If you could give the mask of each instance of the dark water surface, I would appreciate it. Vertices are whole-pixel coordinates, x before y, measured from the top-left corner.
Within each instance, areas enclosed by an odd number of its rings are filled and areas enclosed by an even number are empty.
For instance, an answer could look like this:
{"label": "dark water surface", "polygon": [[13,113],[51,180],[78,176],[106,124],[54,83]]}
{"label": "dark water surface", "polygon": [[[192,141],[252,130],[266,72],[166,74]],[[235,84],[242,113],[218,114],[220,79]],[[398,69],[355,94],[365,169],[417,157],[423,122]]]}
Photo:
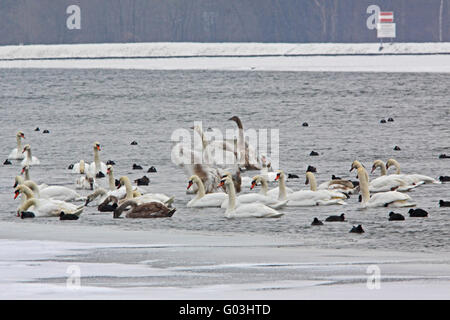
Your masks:
{"label": "dark water surface", "polygon": [[[101,161],[111,159],[116,162],[115,176],[127,175],[133,180],[146,174],[151,180],[150,190],[176,196],[177,211],[171,219],[139,220],[113,219],[111,214],[101,214],[90,206],[74,224],[114,226],[130,230],[170,229],[174,233],[180,230],[269,234],[289,238],[309,246],[340,248],[346,247],[430,251],[448,251],[450,247],[450,208],[438,208],[439,199],[450,200],[449,184],[421,186],[409,193],[418,206],[431,212],[428,218],[408,218],[406,209],[394,209],[406,216],[406,221],[388,222],[389,208],[360,210],[356,195],[351,197],[345,206],[337,206],[282,209],[285,214],[281,219],[258,219],[228,220],[223,216],[224,209],[189,209],[185,206],[191,196],[185,194],[187,178],[184,172],[170,162],[171,134],[175,129],[192,127],[194,121],[203,121],[203,127],[234,128],[234,123],[225,120],[239,114],[246,128],[280,129],[280,167],[288,173],[297,173],[301,178],[288,181],[288,185],[296,190],[308,188],[304,184],[304,171],[309,164],[318,168],[317,183],[329,180],[332,174],[355,180],[355,173],[348,173],[352,161],[358,159],[369,168],[375,159],[396,158],[402,166],[403,173],[419,173],[431,176],[450,175],[450,159],[437,159],[440,153],[450,154],[450,100],[448,94],[449,74],[342,73],[187,71],[65,70],[2,69],[0,73],[0,151],[2,163],[16,144],[15,133],[21,129],[42,165],[31,168],[31,178],[40,183],[60,184],[72,187],[77,176],[67,170],[68,165],[80,160],[93,161],[92,145],[95,140],[102,144]],[[20,172],[20,162],[14,161],[12,166],[0,166],[0,220],[21,223],[62,224],[57,218],[41,218],[25,222],[14,215],[20,200],[13,200],[14,176]],[[326,224],[320,227],[310,227],[311,219],[346,212],[348,222]],[[348,234],[352,224],[362,224],[366,231],[363,235]],[[130,170],[134,162],[146,168],[153,165],[158,173]],[[380,125],[380,119],[393,117],[395,121]],[[320,153],[318,157],[308,156],[312,149]],[[49,129],[51,134],[42,134],[43,129]],[[132,140],[139,142],[137,146],[129,145]],[[392,150],[397,144],[402,151]],[[310,127],[301,127],[306,120]],[[35,132],[34,127],[40,127],[41,132]]]}

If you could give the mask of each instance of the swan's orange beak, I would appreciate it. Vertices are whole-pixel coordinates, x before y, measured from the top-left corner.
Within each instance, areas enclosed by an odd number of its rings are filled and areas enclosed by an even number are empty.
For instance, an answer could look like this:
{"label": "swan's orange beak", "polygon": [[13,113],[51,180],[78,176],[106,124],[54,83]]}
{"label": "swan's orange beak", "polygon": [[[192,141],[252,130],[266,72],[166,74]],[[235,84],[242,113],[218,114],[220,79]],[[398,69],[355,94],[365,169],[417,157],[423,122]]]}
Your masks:
{"label": "swan's orange beak", "polygon": [[20,213],[21,212],[17,211],[17,217],[20,217]]}
{"label": "swan's orange beak", "polygon": [[371,173],[373,173],[374,172],[376,168],[374,167],[372,167]]}
{"label": "swan's orange beak", "polygon": [[280,177],[280,173],[278,173],[275,179],[275,181],[278,181]]}
{"label": "swan's orange beak", "polygon": [[21,137],[25,139],[25,137],[23,133],[21,133]]}
{"label": "swan's orange beak", "polygon": [[25,169],[26,168],[22,168],[21,173],[22,175],[24,173]]}
{"label": "swan's orange beak", "polygon": [[18,189],[16,192],[15,190],[14,200],[18,197],[20,192],[19,191]]}
{"label": "swan's orange beak", "polygon": [[118,182],[117,189],[120,189],[121,188],[121,184],[119,183]]}
{"label": "swan's orange beak", "polygon": [[190,188],[192,185],[193,184],[192,181],[189,181],[187,188],[187,189],[191,189]]}
{"label": "swan's orange beak", "polygon": [[24,148],[22,152],[23,153],[27,150]]}
{"label": "swan's orange beak", "polygon": [[98,151],[101,151],[100,146],[101,145],[96,145]]}
{"label": "swan's orange beak", "polygon": [[221,181],[217,187],[222,187],[224,185],[224,181]]}
{"label": "swan's orange beak", "polygon": [[107,174],[111,174],[109,173],[111,172],[109,168],[107,170]]}
{"label": "swan's orange beak", "polygon": [[256,181],[252,181],[252,184],[250,188],[252,190],[256,185],[257,184]]}

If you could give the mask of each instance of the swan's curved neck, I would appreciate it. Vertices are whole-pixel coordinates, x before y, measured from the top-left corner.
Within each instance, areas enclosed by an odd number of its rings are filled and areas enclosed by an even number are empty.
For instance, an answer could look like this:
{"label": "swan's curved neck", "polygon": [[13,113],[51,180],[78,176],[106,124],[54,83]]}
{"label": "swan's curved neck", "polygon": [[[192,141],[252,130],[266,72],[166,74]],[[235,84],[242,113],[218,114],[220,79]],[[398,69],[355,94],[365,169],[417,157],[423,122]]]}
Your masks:
{"label": "swan's curved neck", "polygon": [[202,181],[199,177],[196,177],[194,180],[194,181],[197,185],[198,190],[197,191],[196,199],[199,199],[205,196],[205,194],[206,194],[204,185]]}
{"label": "swan's curved neck", "polygon": [[313,191],[317,191],[317,184],[314,174],[310,172],[308,172],[306,173],[308,180],[308,181],[310,185],[310,190]]}
{"label": "swan's curved neck", "polygon": [[26,195],[27,200],[33,199],[34,198],[34,194],[32,190],[27,186],[26,185],[22,185],[21,192]]}
{"label": "swan's curved neck", "polygon": [[127,214],[133,210],[135,207],[136,209],[137,204],[135,201],[131,200],[128,200],[123,203],[116,209],[114,211],[114,217],[116,218],[120,217],[120,216],[124,210],[130,206],[132,207],[131,209],[127,211]]}
{"label": "swan's curved neck", "polygon": [[84,160],[80,160],[79,167],[80,173],[83,174],[85,173],[85,164]]}
{"label": "swan's curved neck", "polygon": [[100,169],[100,161],[98,149],[95,146],[94,151],[94,158],[95,170],[95,174],[99,173]]}
{"label": "swan's curved neck", "polygon": [[115,190],[115,181],[114,177],[113,172],[112,170],[109,170],[108,178],[109,180],[109,188],[111,191]]}
{"label": "swan's curved neck", "polygon": [[379,164],[379,165],[381,173],[381,176],[383,176],[387,175],[387,171],[386,166],[384,163],[383,163]]}
{"label": "swan's curved neck", "polygon": [[37,199],[33,198],[31,199],[29,199],[22,204],[19,208],[19,212],[23,211],[27,211],[31,206],[37,206]]}
{"label": "swan's curved neck", "polygon": [[[39,188],[37,184],[33,181],[29,180],[24,183],[24,184],[27,188],[25,188],[25,190],[29,188],[30,193],[32,193],[30,197],[27,194],[27,199],[33,197],[34,194],[38,199],[40,197]],[[28,191],[24,191],[24,193],[26,192]]]}
{"label": "swan's curved neck", "polygon": [[260,193],[261,194],[265,196],[267,195],[268,189],[268,185],[267,180],[263,177],[261,177],[260,180],[261,184],[261,188]]}
{"label": "swan's curved neck", "polygon": [[287,196],[286,191],[286,187],[284,174],[281,174],[279,178],[279,191],[278,200],[286,200]]}
{"label": "swan's curved neck", "polygon": [[400,168],[400,164],[395,160],[394,160],[390,162],[393,164],[392,165],[396,168],[396,174],[400,174],[401,172]]}
{"label": "swan's curved neck", "polygon": [[30,162],[32,159],[32,157],[31,148],[28,148],[27,151],[27,157]]}
{"label": "swan's curved neck", "polygon": [[126,199],[128,200],[133,199],[133,192],[131,183],[127,176],[122,178],[122,179],[124,182],[126,190]]}
{"label": "swan's curved neck", "polygon": [[236,195],[234,185],[231,181],[231,183],[227,183],[226,188],[227,186],[228,194],[228,206],[227,211],[234,210],[236,206]]}
{"label": "swan's curved neck", "polygon": [[30,177],[29,173],[29,169],[27,168],[25,168],[24,171],[24,177],[25,181],[27,181],[31,180]]}
{"label": "swan's curved neck", "polygon": [[16,138],[17,142],[17,150],[18,154],[22,149],[21,142],[21,136],[19,135],[18,134]]}
{"label": "swan's curved neck", "polygon": [[92,193],[87,196],[88,202],[92,201],[97,198],[97,197],[101,195],[102,196],[107,194],[106,190],[105,190],[102,188],[98,188]]}
{"label": "swan's curved neck", "polygon": [[15,181],[17,184],[18,185],[24,184],[25,181],[23,177],[19,176],[16,176],[15,179]]}
{"label": "swan's curved neck", "polygon": [[357,173],[358,171],[358,178],[360,182],[360,190],[362,197],[362,204],[363,204],[367,203],[370,199],[368,175],[366,171],[363,167],[359,167]]}

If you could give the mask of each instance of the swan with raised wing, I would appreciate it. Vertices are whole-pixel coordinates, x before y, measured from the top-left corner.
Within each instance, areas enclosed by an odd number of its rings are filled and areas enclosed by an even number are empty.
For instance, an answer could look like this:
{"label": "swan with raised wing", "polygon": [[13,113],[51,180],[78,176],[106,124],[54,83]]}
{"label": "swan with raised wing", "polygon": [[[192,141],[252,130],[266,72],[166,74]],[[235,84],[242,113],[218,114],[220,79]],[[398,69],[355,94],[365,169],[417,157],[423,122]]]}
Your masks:
{"label": "swan with raised wing", "polygon": [[239,155],[238,157],[240,161],[241,166],[248,170],[259,170],[262,168],[260,159],[253,146],[247,143],[246,143],[244,135],[244,130],[242,122],[238,116],[234,116],[227,120],[235,122],[238,128],[237,151]]}
{"label": "swan with raised wing", "polygon": [[18,131],[16,135],[17,147],[12,150],[7,159],[12,160],[20,160],[24,159],[24,155],[22,152],[22,148],[21,139],[25,139],[24,133],[22,131]]}
{"label": "swan with raised wing", "polygon": [[259,202],[254,203],[236,204],[236,194],[233,181],[229,176],[227,176],[222,179],[218,186],[221,187],[225,185],[228,195],[228,204],[227,208],[225,212],[225,218],[280,218],[283,214]]}

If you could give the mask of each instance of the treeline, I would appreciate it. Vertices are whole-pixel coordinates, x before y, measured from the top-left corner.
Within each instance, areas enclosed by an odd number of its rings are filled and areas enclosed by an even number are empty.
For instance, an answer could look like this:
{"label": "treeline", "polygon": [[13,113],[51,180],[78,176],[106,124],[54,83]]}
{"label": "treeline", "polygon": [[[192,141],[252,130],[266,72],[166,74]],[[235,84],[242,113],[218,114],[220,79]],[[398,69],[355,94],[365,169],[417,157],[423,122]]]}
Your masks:
{"label": "treeline", "polygon": [[[383,11],[393,11],[397,32],[396,42],[419,42],[450,41],[450,0],[56,0],[0,0],[0,44],[37,44],[127,42],[179,42],[183,41],[204,42],[376,42],[376,30],[368,28],[367,23],[372,13],[368,11],[369,6],[376,5]],[[67,11],[68,7],[76,5],[80,9],[79,17],[75,11]],[[74,27],[74,20],[78,19],[80,30]]]}

